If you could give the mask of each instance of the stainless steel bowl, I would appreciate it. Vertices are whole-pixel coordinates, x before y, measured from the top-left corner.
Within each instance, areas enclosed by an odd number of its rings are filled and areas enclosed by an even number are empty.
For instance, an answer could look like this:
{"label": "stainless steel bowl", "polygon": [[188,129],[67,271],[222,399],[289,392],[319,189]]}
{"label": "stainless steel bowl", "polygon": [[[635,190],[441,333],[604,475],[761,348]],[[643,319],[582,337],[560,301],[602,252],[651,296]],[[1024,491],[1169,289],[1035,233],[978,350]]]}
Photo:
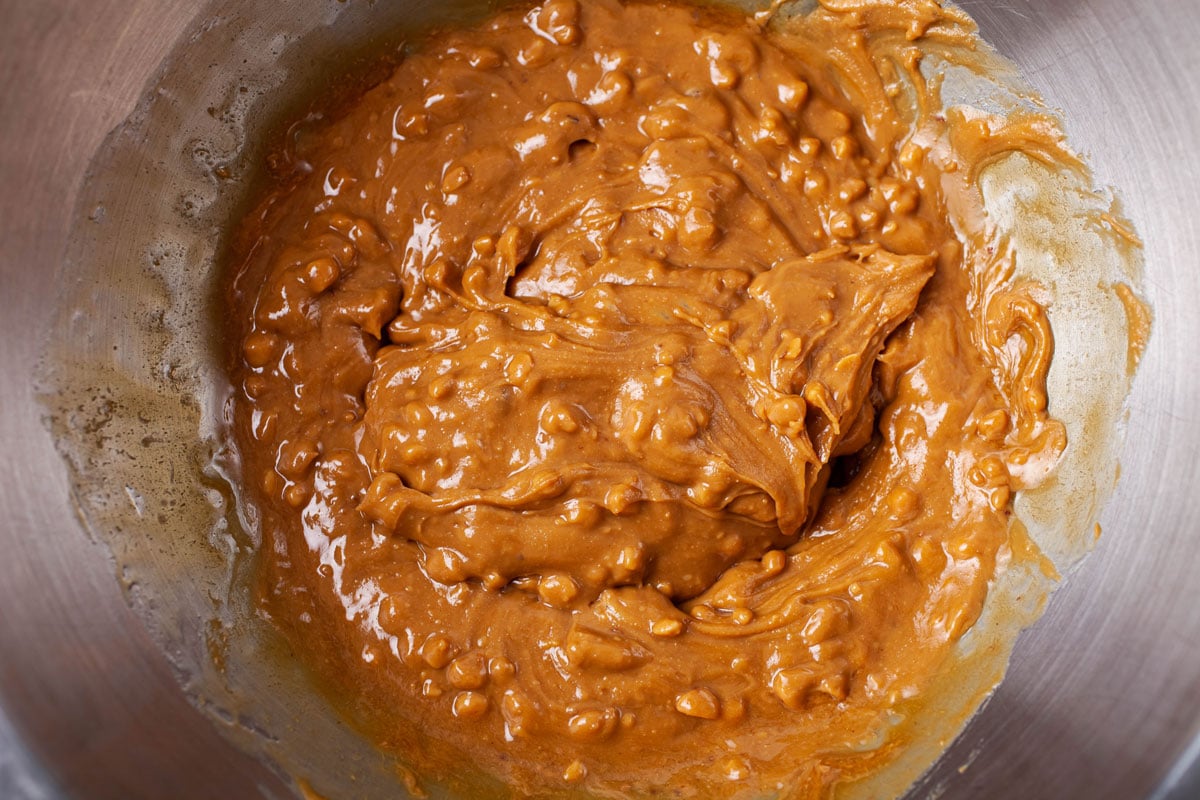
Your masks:
{"label": "stainless steel bowl", "polygon": [[[1155,311],[1155,329],[1131,397],[1121,482],[1103,517],[1104,536],[1053,597],[1045,617],[1021,637],[1006,681],[929,775],[912,790],[911,797],[1124,798],[1200,796],[1195,764],[1200,748],[1200,515],[1200,370],[1192,352],[1200,338],[1200,49],[1200,1],[1164,0],[1152,4],[1105,0],[960,0],[981,24],[983,36],[1018,64],[1051,105],[1064,109],[1072,142],[1088,154],[1100,182],[1119,187],[1125,212],[1146,242],[1147,290]],[[203,12],[184,0],[0,0],[0,331],[0,553],[0,798],[286,797],[289,792],[273,774],[232,747],[184,698],[170,666],[126,604],[105,548],[90,539],[77,518],[65,469],[41,418],[31,381],[60,286],[73,278],[60,265],[86,169],[106,133],[128,115],[168,51]]]}

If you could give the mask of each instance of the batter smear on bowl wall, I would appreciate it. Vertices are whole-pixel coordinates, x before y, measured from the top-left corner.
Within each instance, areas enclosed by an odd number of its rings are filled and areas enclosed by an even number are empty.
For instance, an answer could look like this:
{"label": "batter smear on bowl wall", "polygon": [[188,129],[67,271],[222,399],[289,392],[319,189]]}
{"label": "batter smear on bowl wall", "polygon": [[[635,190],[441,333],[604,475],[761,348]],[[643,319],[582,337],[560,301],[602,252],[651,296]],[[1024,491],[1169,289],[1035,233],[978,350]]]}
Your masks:
{"label": "batter smear on bowl wall", "polygon": [[1066,446],[1065,428],[1048,414],[1045,381],[1054,348],[1043,287],[1019,278],[981,209],[979,172],[1010,152],[1073,167],[1055,124],[1037,112],[999,117],[947,109],[921,63],[928,53],[971,46],[975,29],[965,14],[934,2],[838,1],[789,17],[669,3],[555,0],[502,12],[471,29],[432,33],[384,80],[341,110],[298,125],[274,159],[276,179],[241,226],[228,293],[235,424],[245,495],[263,532],[257,601],[359,727],[430,783],[485,794],[824,798],[888,765],[906,745],[903,724],[984,607],[992,581],[1012,558],[1037,555],[1012,519],[1013,494],[1045,481]]}

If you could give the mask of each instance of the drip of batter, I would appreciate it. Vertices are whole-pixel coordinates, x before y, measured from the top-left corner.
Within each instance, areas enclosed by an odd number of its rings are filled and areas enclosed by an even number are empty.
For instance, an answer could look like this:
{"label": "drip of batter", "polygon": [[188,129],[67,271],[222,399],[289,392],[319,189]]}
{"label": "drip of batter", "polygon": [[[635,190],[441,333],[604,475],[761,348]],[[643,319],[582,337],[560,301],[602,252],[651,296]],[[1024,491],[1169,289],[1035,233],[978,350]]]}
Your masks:
{"label": "drip of batter", "polygon": [[988,161],[1013,149],[1061,154],[1057,140],[1035,124],[947,116],[918,72],[922,50],[970,40],[969,20],[928,0],[836,2],[777,27],[731,12],[660,3],[554,1],[500,14],[473,30],[438,33],[341,115],[297,128],[275,160],[283,176],[241,230],[229,302],[238,340],[234,434],[263,534],[260,603],[362,727],[430,779],[474,794],[552,793],[573,785],[596,794],[817,797],[886,763],[898,743],[886,735],[978,616],[1009,541],[1011,492],[1041,481],[1065,445],[1062,427],[1047,417],[1044,384],[1053,344],[1045,314],[981,226],[952,225],[949,207],[978,208],[973,179]]}

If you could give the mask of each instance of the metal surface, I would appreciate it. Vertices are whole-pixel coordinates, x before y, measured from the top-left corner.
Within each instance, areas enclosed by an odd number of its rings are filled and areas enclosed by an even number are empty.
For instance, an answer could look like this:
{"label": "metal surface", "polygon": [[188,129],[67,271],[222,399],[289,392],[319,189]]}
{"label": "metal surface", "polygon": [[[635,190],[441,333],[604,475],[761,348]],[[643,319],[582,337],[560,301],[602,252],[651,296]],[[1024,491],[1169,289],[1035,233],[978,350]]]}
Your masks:
{"label": "metal surface", "polygon": [[[1101,182],[1116,185],[1146,246],[1147,286],[1157,320],[1132,398],[1121,484],[1107,510],[1101,542],[1052,598],[1046,617],[1023,636],[1004,685],[915,794],[989,798],[1147,798],[1169,777],[1187,780],[1176,762],[1200,732],[1200,604],[1193,588],[1200,573],[1200,376],[1192,352],[1200,336],[1200,161],[1195,152],[1200,142],[1200,1],[1180,0],[1134,4],[1121,0],[963,0],[989,41],[1014,60],[1051,105],[1064,109],[1072,142],[1088,154]],[[30,380],[43,339],[72,211],[89,159],[107,132],[129,112],[156,68],[196,12],[188,0],[0,0],[0,341],[0,645],[0,705],[24,746],[0,743],[0,793],[7,797],[178,798],[286,796],[277,778],[230,747],[184,699],[169,668],[124,602],[105,552],[85,535],[71,506],[66,472],[40,419]],[[1198,796],[1187,785],[1176,796]]]}

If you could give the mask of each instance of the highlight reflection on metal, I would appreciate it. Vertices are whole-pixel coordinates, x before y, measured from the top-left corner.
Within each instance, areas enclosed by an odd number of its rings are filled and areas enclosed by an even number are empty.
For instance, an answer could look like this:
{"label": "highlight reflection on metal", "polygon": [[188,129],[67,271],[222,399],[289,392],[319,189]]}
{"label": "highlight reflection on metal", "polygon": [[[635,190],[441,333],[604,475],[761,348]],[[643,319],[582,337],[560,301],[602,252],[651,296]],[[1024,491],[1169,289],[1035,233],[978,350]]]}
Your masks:
{"label": "highlight reflection on metal", "polygon": [[[1120,486],[1107,510],[1100,545],[1053,597],[1047,615],[1023,637],[1004,685],[912,796],[919,799],[944,786],[944,797],[1121,798],[1149,796],[1200,728],[1200,607],[1193,590],[1200,566],[1200,375],[1191,352],[1200,335],[1200,224],[1200,160],[1195,151],[1200,121],[1200,6],[1191,0],[1133,4],[1120,0],[961,0],[993,45],[1015,60],[1051,105],[1063,108],[1073,143],[1088,152],[1100,183],[1120,186],[1126,212],[1146,242],[1147,290],[1156,312],[1154,334],[1134,389]],[[2,6],[6,23],[0,34],[0,154],[0,309],[0,440],[6,447],[0,463],[0,705],[64,794],[95,798],[287,796],[278,780],[230,747],[183,698],[163,658],[124,603],[104,552],[84,536],[73,511],[64,469],[40,421],[29,383],[56,291],[55,273],[87,162],[107,131],[125,117],[173,43],[200,12],[183,0],[50,0]]]}

